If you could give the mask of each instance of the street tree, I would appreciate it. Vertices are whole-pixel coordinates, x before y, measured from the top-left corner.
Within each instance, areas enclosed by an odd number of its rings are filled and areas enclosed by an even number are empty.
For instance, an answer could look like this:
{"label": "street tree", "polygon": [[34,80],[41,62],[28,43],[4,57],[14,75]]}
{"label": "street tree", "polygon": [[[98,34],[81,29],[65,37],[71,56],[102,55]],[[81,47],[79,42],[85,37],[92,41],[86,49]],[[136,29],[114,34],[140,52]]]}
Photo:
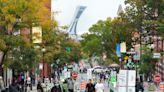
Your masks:
{"label": "street tree", "polygon": [[[35,58],[32,58],[36,56],[34,52],[35,49],[33,47],[34,44],[32,44],[32,36],[31,34],[33,25],[34,26],[42,26],[43,30],[47,31],[52,30],[53,26],[54,27],[53,23],[55,24],[57,22],[54,22],[51,19],[50,12],[49,8],[45,7],[45,2],[47,2],[47,0],[41,0],[43,1],[37,0],[29,0],[31,1],[23,0],[1,0],[0,3],[0,42],[1,40],[0,47],[0,52],[1,50],[4,54],[3,55],[2,61],[0,65],[1,66],[3,65],[7,67],[9,66],[16,65],[16,63],[26,66],[30,68],[35,62],[33,62]],[[20,34],[21,35],[17,34],[20,29],[20,31],[24,28],[26,28],[30,30],[30,32],[31,33],[27,34],[27,39],[25,39],[24,35]],[[28,60],[29,60],[29,64],[25,64],[21,61],[25,61],[26,62],[27,57],[20,61],[19,59],[20,55],[19,53],[25,54],[23,55],[29,56]],[[12,58],[8,56],[12,56],[13,59],[10,59],[10,62],[6,65],[7,62],[3,62],[9,60],[9,59],[7,58]],[[15,53],[16,52],[19,54],[15,55],[11,55],[9,54]],[[29,57],[30,52],[33,57],[30,56]],[[50,35],[49,37],[51,37],[55,35]],[[48,36],[44,36],[44,37],[48,37]],[[17,49],[17,51],[14,50]],[[12,60],[14,61],[12,62],[11,60]],[[45,33],[47,32],[42,32]],[[29,53],[28,51],[29,49]]]}
{"label": "street tree", "polygon": [[132,28],[127,25],[126,22],[122,21],[122,19],[121,17],[117,17],[112,20],[111,18],[108,18],[104,21],[100,20],[89,29],[89,33],[85,34],[82,35],[83,40],[81,42],[84,52],[88,53],[89,56],[92,56],[95,52],[97,56],[102,57],[103,57],[104,54],[104,52],[107,57],[108,63],[117,62],[118,62],[118,57],[116,55],[115,47],[116,43],[127,42],[127,47],[130,48],[131,46],[131,36]]}

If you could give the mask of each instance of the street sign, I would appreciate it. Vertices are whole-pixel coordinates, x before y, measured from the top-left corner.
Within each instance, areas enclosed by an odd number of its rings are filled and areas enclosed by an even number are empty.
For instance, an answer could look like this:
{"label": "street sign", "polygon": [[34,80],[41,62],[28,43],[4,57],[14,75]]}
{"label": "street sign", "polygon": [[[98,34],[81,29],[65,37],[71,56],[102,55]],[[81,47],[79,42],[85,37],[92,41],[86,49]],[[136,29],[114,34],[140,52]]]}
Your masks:
{"label": "street sign", "polygon": [[161,56],[161,54],[159,53],[153,53],[153,58],[155,58],[159,59]]}
{"label": "street sign", "polygon": [[159,74],[155,74],[157,75],[154,75],[154,81],[159,83],[161,80],[161,76]]}

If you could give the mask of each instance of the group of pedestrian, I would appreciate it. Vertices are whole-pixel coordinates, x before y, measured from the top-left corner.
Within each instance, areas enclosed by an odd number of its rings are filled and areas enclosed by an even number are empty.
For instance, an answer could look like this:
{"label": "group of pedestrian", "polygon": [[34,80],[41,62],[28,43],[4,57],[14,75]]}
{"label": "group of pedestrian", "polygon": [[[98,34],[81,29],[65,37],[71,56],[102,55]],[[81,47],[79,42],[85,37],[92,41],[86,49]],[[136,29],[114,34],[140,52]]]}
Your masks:
{"label": "group of pedestrian", "polygon": [[104,92],[105,87],[104,86],[104,85],[101,80],[100,78],[97,83],[94,81],[92,83],[92,80],[90,78],[89,81],[86,86],[86,92]]}

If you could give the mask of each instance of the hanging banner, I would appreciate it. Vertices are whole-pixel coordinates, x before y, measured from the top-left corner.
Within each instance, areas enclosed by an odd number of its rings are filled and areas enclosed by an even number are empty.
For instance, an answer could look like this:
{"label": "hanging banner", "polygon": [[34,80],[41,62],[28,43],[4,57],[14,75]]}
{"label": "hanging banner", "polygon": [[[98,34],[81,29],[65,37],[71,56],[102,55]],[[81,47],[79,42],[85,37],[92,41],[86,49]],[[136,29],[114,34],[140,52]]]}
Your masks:
{"label": "hanging banner", "polygon": [[121,57],[121,52],[120,51],[121,47],[120,49],[120,44],[118,42],[116,45],[116,53],[118,57]]}
{"label": "hanging banner", "polygon": [[121,45],[121,53],[126,53],[126,42],[122,42]]}
{"label": "hanging banner", "polygon": [[32,39],[33,43],[42,43],[42,28],[40,27],[32,27]]}

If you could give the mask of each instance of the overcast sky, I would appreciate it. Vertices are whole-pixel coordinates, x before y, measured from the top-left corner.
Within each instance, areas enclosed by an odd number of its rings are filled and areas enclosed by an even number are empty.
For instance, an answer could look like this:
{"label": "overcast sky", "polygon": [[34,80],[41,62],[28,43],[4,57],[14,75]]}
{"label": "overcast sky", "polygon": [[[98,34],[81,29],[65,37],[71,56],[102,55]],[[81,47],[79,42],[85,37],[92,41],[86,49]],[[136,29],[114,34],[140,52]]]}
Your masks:
{"label": "overcast sky", "polygon": [[77,32],[78,34],[82,34],[86,32],[88,32],[89,27],[90,27],[94,24],[99,20],[104,20],[108,17],[113,17],[117,16],[117,11],[120,4],[124,7],[124,0],[52,0],[52,12],[56,12],[57,11],[59,12],[58,15],[55,15],[55,19],[58,21],[60,26],[69,25],[70,25],[75,13],[76,7],[80,5],[88,7],[84,10],[84,11],[80,18],[78,23],[77,26]]}

